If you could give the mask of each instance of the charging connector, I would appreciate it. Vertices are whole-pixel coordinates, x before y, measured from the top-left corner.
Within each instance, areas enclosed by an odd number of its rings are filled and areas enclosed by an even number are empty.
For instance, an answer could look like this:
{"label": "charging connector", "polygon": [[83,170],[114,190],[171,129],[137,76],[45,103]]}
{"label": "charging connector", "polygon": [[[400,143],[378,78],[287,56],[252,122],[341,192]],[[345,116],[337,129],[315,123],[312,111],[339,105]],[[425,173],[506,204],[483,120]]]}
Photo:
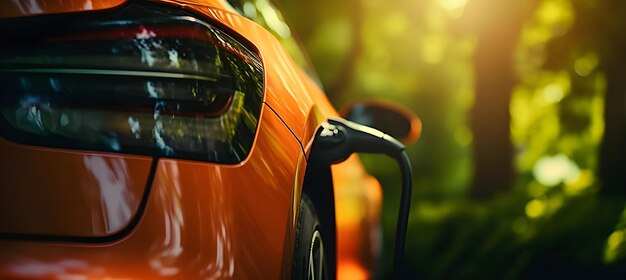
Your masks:
{"label": "charging connector", "polygon": [[331,118],[319,127],[314,139],[310,159],[311,160],[327,164],[334,164],[339,163],[347,159],[351,154],[356,153],[384,154],[396,160],[399,165],[402,177],[402,187],[396,232],[393,267],[393,274],[396,279],[400,278],[402,272],[401,270],[404,264],[404,257],[407,228],[411,199],[412,185],[412,172],[409,158],[405,151],[405,146],[394,138],[376,129],[338,118]]}

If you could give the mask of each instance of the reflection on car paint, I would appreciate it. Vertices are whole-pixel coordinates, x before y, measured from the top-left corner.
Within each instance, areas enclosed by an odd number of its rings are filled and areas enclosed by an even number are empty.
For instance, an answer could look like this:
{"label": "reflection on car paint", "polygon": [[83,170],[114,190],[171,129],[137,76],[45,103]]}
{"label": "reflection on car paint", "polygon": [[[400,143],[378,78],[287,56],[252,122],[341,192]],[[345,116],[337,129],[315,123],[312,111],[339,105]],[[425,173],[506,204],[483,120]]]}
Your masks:
{"label": "reflection on car paint", "polygon": [[93,232],[115,233],[127,225],[133,214],[140,198],[128,190],[127,186],[130,185],[128,170],[125,162],[120,159],[114,159],[107,161],[101,157],[95,156],[84,156],[83,160],[85,167],[93,176],[98,184],[90,185],[81,185],[83,195],[85,196],[85,200],[92,202],[101,202],[87,204],[90,208],[92,218]]}
{"label": "reflection on car paint", "polygon": [[15,275],[19,275],[20,277],[41,278],[51,278],[55,277],[59,279],[67,279],[79,277],[74,271],[90,271],[90,275],[95,275],[104,276],[105,270],[101,268],[77,259],[65,259],[50,263],[51,262],[45,262],[34,259],[23,258],[7,266],[9,270],[13,271]]}
{"label": "reflection on car paint", "polygon": [[172,261],[179,257],[183,250],[181,237],[184,226],[184,216],[181,209],[182,193],[179,178],[178,166],[172,166],[172,168],[163,171],[163,177],[172,182],[170,188],[158,188],[156,193],[152,194],[159,197],[163,202],[162,208],[164,225],[163,231],[164,235],[163,241],[159,243],[155,242],[150,249],[151,254],[150,266],[157,271],[162,276],[171,276],[179,273],[178,267],[172,265]]}
{"label": "reflection on car paint", "polygon": [[32,1],[25,1],[27,2],[19,1],[11,1],[17,4],[16,5],[16,6],[22,13],[27,14],[39,14],[43,12],[42,8],[40,7],[38,2],[36,1],[30,0]]}
{"label": "reflection on car paint", "polygon": [[12,186],[0,188],[0,234],[26,234],[68,236],[99,237],[117,233],[128,225],[138,209],[147,181],[152,160],[147,157],[132,157],[117,155],[92,153],[88,154],[52,149],[48,150],[11,143],[0,139],[0,153],[3,157],[0,163],[0,186]]}

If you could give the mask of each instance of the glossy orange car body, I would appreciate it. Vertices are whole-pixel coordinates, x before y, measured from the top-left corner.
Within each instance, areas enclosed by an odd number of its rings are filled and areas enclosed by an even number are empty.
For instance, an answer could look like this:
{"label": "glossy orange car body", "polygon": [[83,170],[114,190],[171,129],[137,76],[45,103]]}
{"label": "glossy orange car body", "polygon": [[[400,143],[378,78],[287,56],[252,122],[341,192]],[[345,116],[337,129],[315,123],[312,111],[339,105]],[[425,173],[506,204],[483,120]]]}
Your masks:
{"label": "glossy orange car body", "polygon": [[[6,233],[0,241],[0,278],[76,278],[116,279],[170,277],[180,279],[215,278],[262,279],[289,278],[298,206],[313,136],[320,123],[337,113],[318,86],[292,60],[274,36],[259,25],[232,11],[228,4],[217,0],[153,0],[174,9],[190,10],[205,17],[207,21],[219,22],[250,41],[258,50],[263,61],[265,74],[265,92],[258,129],[252,150],[247,159],[235,166],[211,163],[133,155],[36,147],[0,140],[0,232]],[[378,181],[366,174],[356,156],[332,167],[337,225],[337,274],[340,279],[369,277],[379,248],[379,213],[382,194]],[[110,9],[126,4],[125,0],[35,0],[31,1],[1,1],[0,17],[9,18]],[[70,236],[75,238],[53,238],[49,236]]]}

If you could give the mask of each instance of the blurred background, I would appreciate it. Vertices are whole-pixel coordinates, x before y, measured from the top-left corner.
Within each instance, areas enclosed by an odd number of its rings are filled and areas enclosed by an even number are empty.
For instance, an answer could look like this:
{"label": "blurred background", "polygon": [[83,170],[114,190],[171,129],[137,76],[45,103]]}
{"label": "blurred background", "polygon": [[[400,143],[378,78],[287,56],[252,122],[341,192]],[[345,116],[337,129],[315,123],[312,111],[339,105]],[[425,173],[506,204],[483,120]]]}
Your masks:
{"label": "blurred background", "polygon": [[[424,127],[421,140],[409,148],[415,177],[407,245],[408,268],[415,278],[475,278],[489,276],[501,278],[593,278],[626,275],[626,180],[625,122],[626,66],[626,0],[350,0],[318,0],[314,2],[280,0],[276,3],[281,6],[294,32],[276,20],[277,15],[260,10],[279,37],[288,38],[290,33],[298,34],[331,100],[337,108],[357,99],[383,99],[407,106],[421,117]],[[386,254],[390,256],[396,223],[399,188],[385,188],[383,218]],[[385,157],[363,155],[362,159],[371,173],[385,186],[399,186],[397,166]],[[391,257],[381,263],[380,276],[388,275]]]}

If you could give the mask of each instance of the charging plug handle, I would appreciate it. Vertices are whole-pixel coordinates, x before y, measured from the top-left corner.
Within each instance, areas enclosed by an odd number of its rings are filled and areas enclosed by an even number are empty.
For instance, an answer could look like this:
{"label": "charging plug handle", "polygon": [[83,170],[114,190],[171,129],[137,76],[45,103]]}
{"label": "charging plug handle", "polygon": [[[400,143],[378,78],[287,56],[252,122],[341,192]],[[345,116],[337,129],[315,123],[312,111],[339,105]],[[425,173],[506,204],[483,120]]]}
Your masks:
{"label": "charging plug handle", "polygon": [[347,159],[351,154],[356,153],[384,154],[394,159],[398,162],[400,168],[402,179],[402,187],[396,233],[394,253],[393,272],[394,278],[398,279],[402,274],[401,270],[404,263],[404,257],[408,219],[411,201],[412,183],[412,172],[409,158],[405,151],[405,146],[394,138],[376,129],[338,118],[331,118],[321,125],[316,134],[313,144],[310,159],[319,162],[329,164],[339,163]]}

